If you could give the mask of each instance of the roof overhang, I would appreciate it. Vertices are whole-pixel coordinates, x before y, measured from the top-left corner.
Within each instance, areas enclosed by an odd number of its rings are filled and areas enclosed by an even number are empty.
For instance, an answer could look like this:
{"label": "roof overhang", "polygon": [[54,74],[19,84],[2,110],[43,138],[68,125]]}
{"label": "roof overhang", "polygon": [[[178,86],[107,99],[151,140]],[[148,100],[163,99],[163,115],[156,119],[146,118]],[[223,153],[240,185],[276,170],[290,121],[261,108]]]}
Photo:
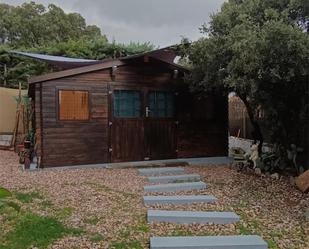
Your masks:
{"label": "roof overhang", "polygon": [[70,69],[51,73],[45,74],[43,75],[30,77],[28,81],[30,85],[31,84],[40,82],[47,81],[59,78],[67,77],[69,76],[81,74],[89,72],[96,71],[116,66],[124,65],[125,63],[119,60],[112,60],[110,61],[102,62],[98,64],[87,66]]}
{"label": "roof overhang", "polygon": [[110,59],[102,61],[101,62],[94,65],[87,66],[70,69],[57,72],[49,73],[44,75],[32,77],[28,79],[29,84],[33,84],[47,81],[71,76],[101,70],[111,68],[115,66],[122,66],[127,64],[131,61],[139,58],[143,58],[147,57],[154,61],[156,61],[164,65],[171,70],[178,70],[185,73],[189,72],[189,70],[179,65],[172,62],[170,62],[153,57],[147,54],[144,54],[137,57],[126,57],[118,59]]}

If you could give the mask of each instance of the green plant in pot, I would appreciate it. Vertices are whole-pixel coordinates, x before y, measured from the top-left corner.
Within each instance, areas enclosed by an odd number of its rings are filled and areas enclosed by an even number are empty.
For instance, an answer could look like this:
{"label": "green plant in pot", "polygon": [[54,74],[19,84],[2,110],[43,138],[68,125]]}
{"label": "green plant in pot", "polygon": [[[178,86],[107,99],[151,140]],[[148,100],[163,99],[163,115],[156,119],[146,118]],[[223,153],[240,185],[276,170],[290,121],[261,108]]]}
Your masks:
{"label": "green plant in pot", "polygon": [[25,134],[24,139],[23,146],[24,148],[18,153],[20,159],[19,160],[20,164],[24,164],[25,165],[25,169],[29,169],[31,163],[33,151],[33,147],[31,147],[34,141],[33,137],[34,135],[32,130],[30,130]]}
{"label": "green plant in pot", "polygon": [[33,141],[33,131],[31,130],[29,130],[25,136],[24,141],[24,148],[26,149],[30,149],[31,145]]}

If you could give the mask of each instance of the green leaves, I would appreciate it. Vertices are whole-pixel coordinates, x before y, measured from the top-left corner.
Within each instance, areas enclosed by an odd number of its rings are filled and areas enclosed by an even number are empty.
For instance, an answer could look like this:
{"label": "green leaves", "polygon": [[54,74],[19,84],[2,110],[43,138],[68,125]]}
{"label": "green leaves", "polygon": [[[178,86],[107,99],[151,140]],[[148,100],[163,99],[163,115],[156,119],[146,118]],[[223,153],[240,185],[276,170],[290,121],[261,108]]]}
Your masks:
{"label": "green leaves", "polygon": [[11,197],[12,195],[10,191],[2,187],[0,187],[0,200],[8,197]]}
{"label": "green leaves", "polygon": [[13,202],[9,201],[8,201],[4,203],[5,205],[14,209],[18,212],[20,211],[20,206],[17,204]]}
{"label": "green leaves", "polygon": [[98,59],[113,58],[130,55],[151,50],[155,47],[149,43],[131,43],[126,45],[113,42],[109,42],[98,26],[94,25],[87,25],[84,18],[78,13],[66,13],[58,6],[51,4],[46,9],[43,5],[33,2],[29,2],[16,7],[0,3],[0,86],[4,85],[8,87],[17,88],[20,81],[23,88],[27,88],[27,79],[31,76],[38,75],[49,72],[52,70],[47,64],[29,59],[9,54],[10,50],[28,51],[30,52],[79,58]]}
{"label": "green leaves", "polygon": [[84,18],[79,13],[71,13],[67,14],[58,6],[50,4],[47,9],[42,5],[31,2],[29,3],[25,3],[20,6],[15,7],[4,4],[0,4],[0,24],[2,24],[0,30],[0,43],[7,43],[16,48],[21,46],[28,47],[36,47],[52,43],[53,42],[64,42],[73,39],[77,40],[81,37],[87,37],[89,39],[102,36],[99,28],[93,25],[87,26]]}
{"label": "green leaves", "polygon": [[10,207],[14,209],[19,212],[20,210],[20,206],[17,204],[13,202],[8,200],[7,198],[10,198],[12,195],[12,193],[8,190],[2,187],[0,187],[0,208],[3,207]]}
{"label": "green leaves", "polygon": [[[207,34],[207,38],[201,38],[192,44],[185,54],[190,59],[193,70],[189,79],[192,89],[200,92],[218,89],[222,92],[236,92],[241,99],[246,101],[247,110],[249,107],[253,115],[249,115],[252,123],[258,124],[262,122],[267,141],[279,144],[286,148],[293,143],[298,146],[308,148],[307,139],[307,130],[309,117],[308,90],[309,64],[309,42],[308,27],[309,19],[308,4],[301,0],[286,0],[280,1],[270,0],[249,0],[245,1],[231,0],[223,4],[220,12],[212,16],[209,28],[203,25],[201,32]],[[262,108],[265,117],[261,120],[258,114]]]}
{"label": "green leaves", "polygon": [[15,221],[16,225],[5,234],[2,235],[5,242],[0,245],[0,249],[25,249],[33,247],[40,248],[46,248],[53,242],[67,235],[80,235],[83,231],[79,229],[69,228],[64,226],[60,221],[55,218],[46,216],[42,217],[31,213],[26,212],[19,215]]}

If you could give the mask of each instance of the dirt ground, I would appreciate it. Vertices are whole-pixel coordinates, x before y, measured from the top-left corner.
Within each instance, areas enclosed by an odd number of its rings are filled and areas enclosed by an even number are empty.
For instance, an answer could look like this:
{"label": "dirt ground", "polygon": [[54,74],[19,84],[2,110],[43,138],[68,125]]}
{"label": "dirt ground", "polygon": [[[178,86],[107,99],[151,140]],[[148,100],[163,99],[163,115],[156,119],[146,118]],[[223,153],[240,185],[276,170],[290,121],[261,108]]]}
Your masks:
{"label": "dirt ground", "polygon": [[[46,170],[27,172],[20,169],[16,154],[8,151],[0,151],[0,185],[16,193],[23,193],[35,197],[26,202],[15,199],[21,205],[23,210],[42,216],[55,217],[66,226],[81,229],[82,233],[78,235],[67,235],[52,242],[47,248],[149,248],[149,238],[153,236],[200,235],[224,235],[257,234],[267,240],[270,248],[290,249],[303,248],[309,248],[309,223],[305,219],[305,211],[309,206],[309,194],[303,194],[292,186],[286,177],[276,181],[270,178],[240,173],[226,166],[215,165],[211,166],[186,167],[187,171],[200,174],[208,185],[207,190],[187,192],[185,194],[211,194],[217,197],[218,201],[214,204],[197,204],[186,206],[167,206],[145,207],[142,202],[143,187],[146,183],[145,178],[138,176],[136,169],[83,169],[61,170]],[[166,223],[147,224],[146,217],[147,208],[160,208],[178,210],[200,210],[233,211],[241,216],[241,220],[238,224],[226,225],[178,225]],[[15,228],[6,222],[2,222],[0,213],[0,232],[4,234]]]}

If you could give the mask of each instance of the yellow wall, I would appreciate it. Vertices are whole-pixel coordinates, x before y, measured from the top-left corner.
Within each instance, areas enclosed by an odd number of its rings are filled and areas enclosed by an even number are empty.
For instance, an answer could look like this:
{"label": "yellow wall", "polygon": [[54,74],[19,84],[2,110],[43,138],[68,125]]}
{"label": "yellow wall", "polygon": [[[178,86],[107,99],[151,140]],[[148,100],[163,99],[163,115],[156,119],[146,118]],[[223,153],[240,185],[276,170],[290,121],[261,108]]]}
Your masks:
{"label": "yellow wall", "polygon": [[[16,105],[17,107],[16,101],[13,97],[18,96],[19,89],[12,89],[8,88],[0,87],[0,133],[12,133],[14,129],[16,114]],[[26,95],[27,94],[27,90],[22,90],[22,95]]]}

